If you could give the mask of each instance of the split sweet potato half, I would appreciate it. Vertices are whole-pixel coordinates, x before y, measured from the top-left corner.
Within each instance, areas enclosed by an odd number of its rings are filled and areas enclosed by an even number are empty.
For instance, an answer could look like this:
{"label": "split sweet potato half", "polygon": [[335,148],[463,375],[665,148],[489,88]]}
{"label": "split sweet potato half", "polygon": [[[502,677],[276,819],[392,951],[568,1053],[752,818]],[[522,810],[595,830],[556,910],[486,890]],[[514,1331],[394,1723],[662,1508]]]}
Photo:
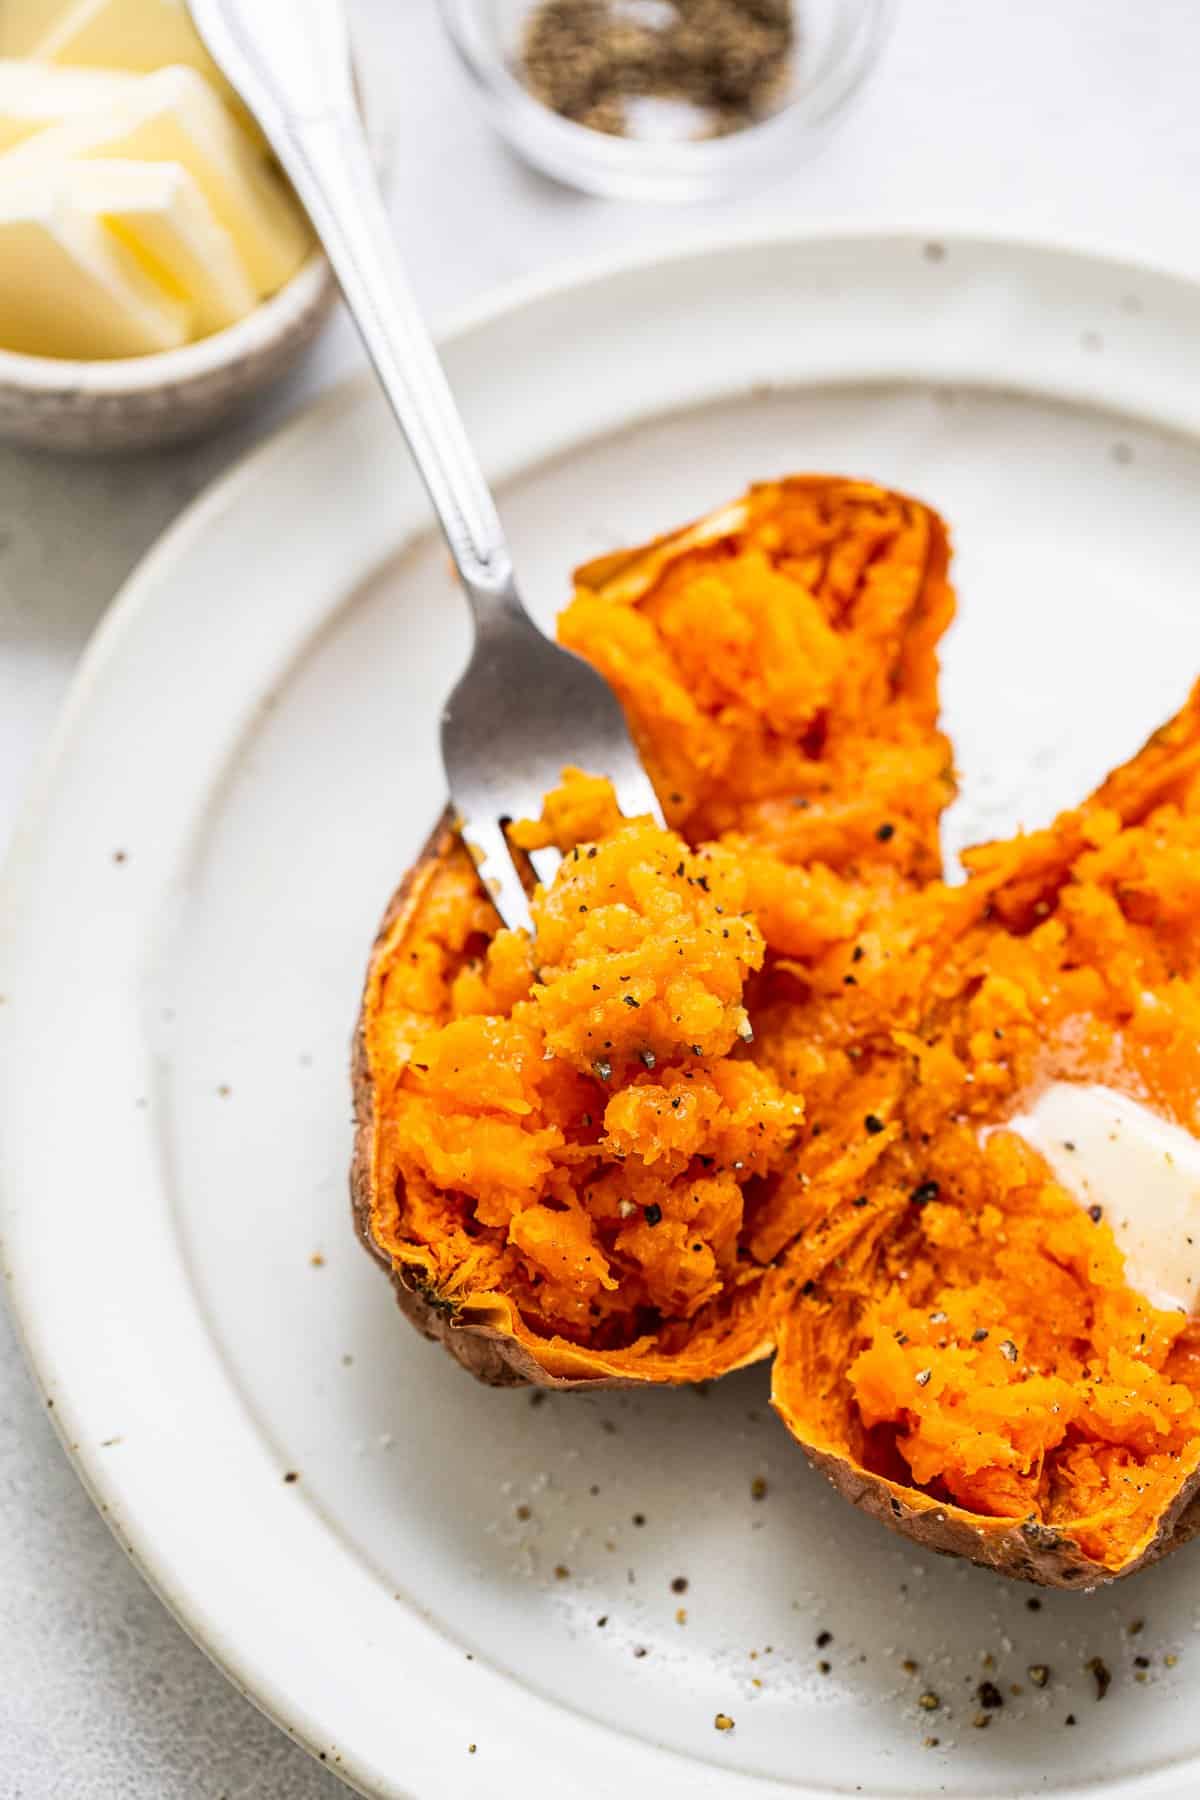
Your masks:
{"label": "split sweet potato half", "polygon": [[484,1380],[561,1386],[705,1380],[775,1353],[773,1403],[804,1449],[848,1497],[921,1541],[1045,1583],[1090,1585],[1136,1567],[1183,1537],[1200,1457],[1200,1342],[1190,1318],[1154,1307],[1128,1284],[1112,1232],[1057,1185],[1042,1158],[1003,1125],[1033,1085],[1097,1072],[1190,1129],[1200,1077],[1200,707],[1193,703],[1087,803],[1048,831],[973,852],[965,885],[941,884],[937,824],[953,789],[951,752],[937,725],[937,641],[953,613],[945,527],[917,501],[862,483],[811,476],[765,486],[681,533],[582,569],[559,636],[603,670],[620,695],[671,829],[618,818],[607,784],[572,771],[522,841],[559,844],[564,869],[535,899],[536,943],[503,930],[447,818],[391,902],[371,959],[356,1043],[355,1211],[361,1238],[391,1274],[405,1312]]}
{"label": "split sweet potato half", "polygon": [[[692,997],[708,1024],[685,1011],[668,1044],[647,1036],[649,1014],[617,997],[589,1056],[547,1059],[538,1016],[519,1021],[501,1043],[485,1021],[526,1001],[534,985],[529,946],[503,931],[448,820],[443,821],[390,905],[371,963],[357,1038],[355,1204],[363,1239],[394,1273],[402,1305],[474,1371],[495,1382],[696,1381],[768,1355],[773,1340],[764,1270],[742,1243],[743,1194],[768,1172],[759,1155],[718,1157],[705,1132],[762,1136],[745,1106],[715,1092],[752,1065],[729,1058],[745,981],[763,962],[762,936],[791,957],[811,955],[848,934],[873,898],[903,892],[938,871],[937,818],[953,791],[950,748],[937,729],[937,642],[952,612],[946,531],[928,508],[870,485],[812,476],[753,489],[743,500],[635,554],[608,557],[583,569],[559,628],[562,640],[597,663],[618,691],[670,822],[694,841],[717,829],[729,918],[754,908],[753,943],[699,975]],[[674,1117],[695,1118],[694,1147],[623,1159],[626,1176],[639,1171],[638,1199],[597,1178],[619,1154],[604,1147],[606,1106],[627,1083],[659,1086],[704,1075],[705,1108],[666,1105]],[[705,916],[718,920],[708,874],[675,839],[604,850],[626,881],[640,850],[660,861],[689,933],[689,957],[635,904],[641,931],[616,974],[652,981],[655,956],[690,970]],[[576,779],[549,803],[546,828],[564,845],[608,835],[617,824],[606,785]],[[708,1159],[704,1229],[667,1257],[682,1224],[672,1192]],[[450,1100],[441,1053],[431,1069],[418,1047],[445,1028],[461,1054],[463,1112]],[[523,1079],[507,1094],[486,1080],[516,1062]],[[561,1270],[563,1255],[585,1257],[594,1242],[592,1269]],[[715,1025],[705,1004],[718,985],[726,1003]],[[567,872],[584,883],[596,871],[587,856]],[[601,1076],[612,1043],[625,1059]]]}

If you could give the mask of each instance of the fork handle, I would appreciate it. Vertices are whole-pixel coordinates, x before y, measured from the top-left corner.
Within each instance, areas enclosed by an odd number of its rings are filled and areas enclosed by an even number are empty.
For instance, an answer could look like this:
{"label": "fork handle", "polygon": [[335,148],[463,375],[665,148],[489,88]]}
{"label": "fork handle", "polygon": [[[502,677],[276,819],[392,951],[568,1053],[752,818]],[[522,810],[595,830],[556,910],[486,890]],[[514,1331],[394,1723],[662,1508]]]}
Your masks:
{"label": "fork handle", "polygon": [[397,253],[355,99],[348,34],[341,0],[193,0],[192,15],[211,53],[253,113],[308,212],[428,492],[480,627],[497,611],[523,610],[515,592],[511,557],[495,504]]}

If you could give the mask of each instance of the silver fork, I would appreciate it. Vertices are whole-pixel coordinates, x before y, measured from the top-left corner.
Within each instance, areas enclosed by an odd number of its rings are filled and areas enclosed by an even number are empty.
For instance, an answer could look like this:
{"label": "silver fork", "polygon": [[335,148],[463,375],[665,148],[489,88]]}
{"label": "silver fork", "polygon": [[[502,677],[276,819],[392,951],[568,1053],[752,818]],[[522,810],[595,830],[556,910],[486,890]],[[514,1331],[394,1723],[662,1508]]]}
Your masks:
{"label": "silver fork", "polygon": [[[355,102],[348,33],[340,0],[190,0],[193,18],[211,54],[257,120],[310,215],[434,506],[474,616],[473,656],[441,715],[441,745],[449,789],[467,843],[506,925],[531,929],[528,899],[503,829],[509,820],[538,816],[542,797],[569,763],[612,778],[623,813],[661,817],[655,794],[639,762],[617,701],[606,682],[581,659],[551,643],[534,625],[521,601],[503,528],[437,355],[401,268]],[[551,879],[558,852],[538,851],[530,859],[540,880]]]}

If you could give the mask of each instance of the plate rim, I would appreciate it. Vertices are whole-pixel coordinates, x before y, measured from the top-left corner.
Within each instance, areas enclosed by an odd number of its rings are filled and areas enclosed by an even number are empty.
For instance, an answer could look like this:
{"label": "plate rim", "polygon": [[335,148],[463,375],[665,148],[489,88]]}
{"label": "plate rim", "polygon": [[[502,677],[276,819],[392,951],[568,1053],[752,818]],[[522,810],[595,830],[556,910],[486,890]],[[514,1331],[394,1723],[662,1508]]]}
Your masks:
{"label": "plate rim", "polygon": [[[1200,298],[1200,269],[1152,258],[1102,240],[1051,233],[1020,233],[981,225],[959,213],[881,223],[810,218],[799,225],[784,221],[688,234],[663,249],[608,252],[572,259],[490,289],[438,320],[435,335],[443,349],[545,300],[705,257],[730,258],[776,248],[942,244],[952,253],[975,245],[1019,256],[1045,254],[1180,285]],[[55,776],[74,740],[76,727],[138,619],[169,572],[239,496],[324,422],[360,406],[375,384],[369,369],[342,377],[228,466],[183,508],[134,566],[102,616],[74,671],[51,733],[36,757],[0,873],[0,942],[8,942],[22,909],[22,884],[31,876],[36,841],[52,824],[51,802]],[[52,1409],[49,1415],[74,1470],[118,1542],[179,1624],[242,1693],[315,1757],[315,1742],[305,1740],[309,1722],[291,1717],[267,1695],[274,1684],[270,1671],[246,1667],[236,1645],[206,1638],[206,1621],[191,1611],[170,1564],[157,1557],[152,1532],[127,1532],[118,1525],[107,1503],[120,1500],[120,1482],[110,1466],[104,1470],[90,1445],[70,1442],[62,1418]],[[33,1318],[36,1255],[25,1259],[9,1227],[17,1205],[7,1192],[0,1192],[0,1257],[16,1332],[35,1387],[45,1403],[56,1385],[54,1351],[38,1338]],[[723,1793],[753,1795],[792,1791],[783,1779],[738,1768],[718,1771]],[[371,1768],[355,1773],[352,1749],[335,1772],[365,1793],[408,1794],[404,1770],[383,1789]],[[1162,1792],[1165,1773],[1131,1777],[1109,1793]],[[716,1766],[687,1758],[698,1793]],[[1060,1800],[1097,1792],[1092,1786],[1056,1788]],[[674,1758],[679,1753],[654,1745],[654,1753]]]}

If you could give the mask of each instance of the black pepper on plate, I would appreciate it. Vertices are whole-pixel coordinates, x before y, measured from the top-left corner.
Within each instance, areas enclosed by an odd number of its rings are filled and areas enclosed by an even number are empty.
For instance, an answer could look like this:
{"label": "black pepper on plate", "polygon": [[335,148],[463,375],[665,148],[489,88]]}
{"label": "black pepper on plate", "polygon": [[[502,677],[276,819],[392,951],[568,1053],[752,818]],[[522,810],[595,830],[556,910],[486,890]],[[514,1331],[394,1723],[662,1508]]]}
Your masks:
{"label": "black pepper on plate", "polygon": [[1108,1692],[1112,1681],[1112,1673],[1102,1658],[1095,1656],[1088,1661],[1087,1668],[1094,1678],[1096,1686],[1096,1699],[1099,1701],[1104,1699]]}

